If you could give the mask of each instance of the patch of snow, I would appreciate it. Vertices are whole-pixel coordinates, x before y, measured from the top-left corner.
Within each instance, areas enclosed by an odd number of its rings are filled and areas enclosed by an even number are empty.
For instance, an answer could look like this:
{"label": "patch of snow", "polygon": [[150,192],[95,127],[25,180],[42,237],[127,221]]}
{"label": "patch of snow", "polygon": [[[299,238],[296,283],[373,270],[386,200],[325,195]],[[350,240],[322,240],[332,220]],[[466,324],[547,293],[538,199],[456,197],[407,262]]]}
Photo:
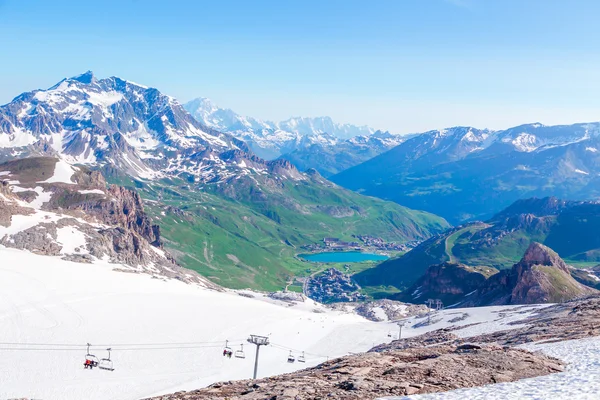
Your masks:
{"label": "patch of snow", "polygon": [[61,254],[71,254],[76,253],[81,254],[86,247],[86,235],[74,226],[65,226],[67,227],[57,228],[57,242],[62,245]]}
{"label": "patch of snow", "polygon": [[509,138],[502,140],[505,142],[509,142],[518,150],[524,152],[531,152],[537,149],[537,137],[534,135],[526,133],[522,133],[512,140]]}
{"label": "patch of snow", "polygon": [[75,168],[65,161],[61,159],[56,163],[54,172],[52,176],[46,180],[38,183],[64,183],[73,184],[71,179],[73,175],[76,171]]}
{"label": "patch of snow", "polygon": [[26,230],[43,222],[54,222],[62,218],[62,217],[57,214],[37,210],[37,211],[29,215],[23,215],[17,214],[12,216],[10,226],[6,227],[0,226],[0,239],[6,235],[11,235]]}
{"label": "patch of snow", "polygon": [[[43,188],[38,186],[34,189],[33,190],[37,193],[37,197],[30,203],[28,204],[32,207],[36,209],[40,209],[44,203],[45,203],[50,201],[52,196],[52,192],[45,192]],[[14,188],[13,191],[14,193]]]}
{"label": "patch of snow", "polygon": [[104,107],[108,107],[122,100],[123,99],[123,95],[119,93],[114,91],[106,92],[98,92],[88,91],[88,101],[94,105],[102,106]]}
{"label": "patch of snow", "polygon": [[592,279],[596,281],[600,281],[600,278],[594,274],[592,273],[588,273],[588,276]]}

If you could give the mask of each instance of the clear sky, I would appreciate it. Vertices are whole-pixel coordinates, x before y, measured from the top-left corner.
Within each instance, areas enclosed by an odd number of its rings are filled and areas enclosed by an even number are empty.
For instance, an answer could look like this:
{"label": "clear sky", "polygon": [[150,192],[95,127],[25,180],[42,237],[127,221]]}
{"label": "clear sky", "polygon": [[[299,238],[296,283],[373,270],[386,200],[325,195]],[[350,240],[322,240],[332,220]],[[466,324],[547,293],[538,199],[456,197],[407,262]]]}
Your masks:
{"label": "clear sky", "polygon": [[335,121],[369,125],[401,134],[457,125],[469,125],[499,129],[531,121],[552,124],[600,120],[600,31],[598,24],[600,1],[592,0],[267,0],[0,0],[0,104],[6,103],[21,92],[51,86],[62,78],[93,70],[98,77],[115,76],[152,86],[184,102],[201,95],[245,115],[274,120],[297,116],[330,115]]}

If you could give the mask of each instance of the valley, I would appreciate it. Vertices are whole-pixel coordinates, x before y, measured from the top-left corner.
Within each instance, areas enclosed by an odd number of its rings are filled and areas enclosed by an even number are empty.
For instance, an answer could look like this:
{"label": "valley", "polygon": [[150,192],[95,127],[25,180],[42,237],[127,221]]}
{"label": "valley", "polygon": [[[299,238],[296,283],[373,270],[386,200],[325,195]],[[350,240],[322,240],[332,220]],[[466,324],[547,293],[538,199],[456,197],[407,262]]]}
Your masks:
{"label": "valley", "polygon": [[0,400],[600,400],[600,75],[597,64],[599,2],[443,0],[425,1],[118,1],[0,1],[0,33],[5,61],[0,64]]}

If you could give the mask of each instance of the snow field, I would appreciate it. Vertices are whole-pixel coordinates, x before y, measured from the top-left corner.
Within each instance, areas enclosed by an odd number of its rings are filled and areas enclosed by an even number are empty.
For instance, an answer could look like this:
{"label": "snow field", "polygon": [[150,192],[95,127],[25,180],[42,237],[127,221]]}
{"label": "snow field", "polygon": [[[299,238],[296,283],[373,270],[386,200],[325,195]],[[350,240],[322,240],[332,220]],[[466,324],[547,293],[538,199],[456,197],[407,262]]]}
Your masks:
{"label": "snow field", "polygon": [[[74,399],[134,399],[181,390],[196,389],[217,381],[249,378],[252,374],[255,348],[244,341],[251,334],[269,336],[273,346],[261,347],[259,369],[260,377],[288,372],[315,365],[331,357],[368,350],[372,345],[387,341],[388,324],[370,322],[353,314],[333,312],[311,302],[292,306],[257,295],[254,299],[241,296],[234,292],[219,293],[179,282],[154,279],[147,275],[111,271],[115,265],[99,262],[95,264],[79,264],[17,250],[0,247],[0,383],[0,398],[20,397],[67,400]],[[86,342],[92,343],[92,352],[101,358],[106,356],[105,348],[111,347],[115,371],[85,370],[83,364]],[[235,352],[243,342],[246,359],[228,359],[221,356],[225,339]],[[296,357],[305,350],[307,363],[286,363],[288,348],[294,349]],[[40,345],[21,345],[34,342]]]}

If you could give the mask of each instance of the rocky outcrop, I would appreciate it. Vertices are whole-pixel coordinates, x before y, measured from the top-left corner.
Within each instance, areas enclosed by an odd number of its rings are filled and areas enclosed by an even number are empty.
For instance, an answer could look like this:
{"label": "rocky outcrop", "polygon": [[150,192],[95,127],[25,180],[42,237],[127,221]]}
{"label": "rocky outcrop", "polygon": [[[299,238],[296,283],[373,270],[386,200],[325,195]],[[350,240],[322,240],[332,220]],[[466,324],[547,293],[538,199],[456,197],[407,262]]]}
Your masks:
{"label": "rocky outcrop", "polygon": [[0,235],[0,245],[25,250],[44,255],[59,256],[70,261],[88,263],[101,259],[117,264],[116,269],[132,272],[145,272],[157,277],[178,279],[183,281],[196,283],[216,289],[220,289],[195,272],[181,268],[161,246],[159,227],[154,225],[144,210],[143,201],[137,192],[115,185],[107,186],[105,179],[99,172],[82,167],[60,166],[72,172],[72,176],[48,181],[54,175],[58,160],[53,158],[32,158],[0,164],[0,169],[3,173],[0,179],[0,226],[11,227],[15,215],[30,216],[10,233]]}
{"label": "rocky outcrop", "polygon": [[217,383],[204,389],[155,397],[154,400],[171,400],[278,399],[303,400],[326,399],[373,399],[385,396],[400,396],[438,392],[502,382],[508,382],[563,371],[563,363],[555,359],[523,350],[493,346],[460,346],[439,345],[431,347],[417,347],[379,352],[373,352],[332,360],[315,367],[292,373],[264,379]]}
{"label": "rocky outcrop", "polygon": [[421,303],[430,298],[438,299],[442,300],[445,304],[453,304],[461,300],[467,295],[471,295],[479,288],[484,285],[487,279],[498,272],[495,268],[487,267],[471,267],[461,264],[446,262],[441,264],[430,266],[422,277],[408,289],[393,297],[398,300],[417,303]]}
{"label": "rocky outcrop", "polygon": [[417,315],[425,314],[428,309],[425,305],[405,303],[387,299],[380,299],[380,300],[356,302],[336,303],[329,304],[328,308],[339,311],[346,312],[353,312],[367,319],[375,322],[386,321],[393,321],[412,316]]}
{"label": "rocky outcrop", "polygon": [[502,271],[488,279],[482,287],[472,296],[460,304],[464,306],[475,305],[522,304],[554,303],[562,302],[597,293],[595,289],[585,286],[573,279],[567,266],[557,253],[544,245],[534,242],[529,247],[520,262],[514,265],[511,270]]}
{"label": "rocky outcrop", "polygon": [[359,292],[360,287],[355,283],[349,275],[345,274],[334,268],[329,268],[323,272],[308,279],[305,285],[305,292],[307,296],[316,301],[323,303],[357,301],[366,299],[366,296]]}

